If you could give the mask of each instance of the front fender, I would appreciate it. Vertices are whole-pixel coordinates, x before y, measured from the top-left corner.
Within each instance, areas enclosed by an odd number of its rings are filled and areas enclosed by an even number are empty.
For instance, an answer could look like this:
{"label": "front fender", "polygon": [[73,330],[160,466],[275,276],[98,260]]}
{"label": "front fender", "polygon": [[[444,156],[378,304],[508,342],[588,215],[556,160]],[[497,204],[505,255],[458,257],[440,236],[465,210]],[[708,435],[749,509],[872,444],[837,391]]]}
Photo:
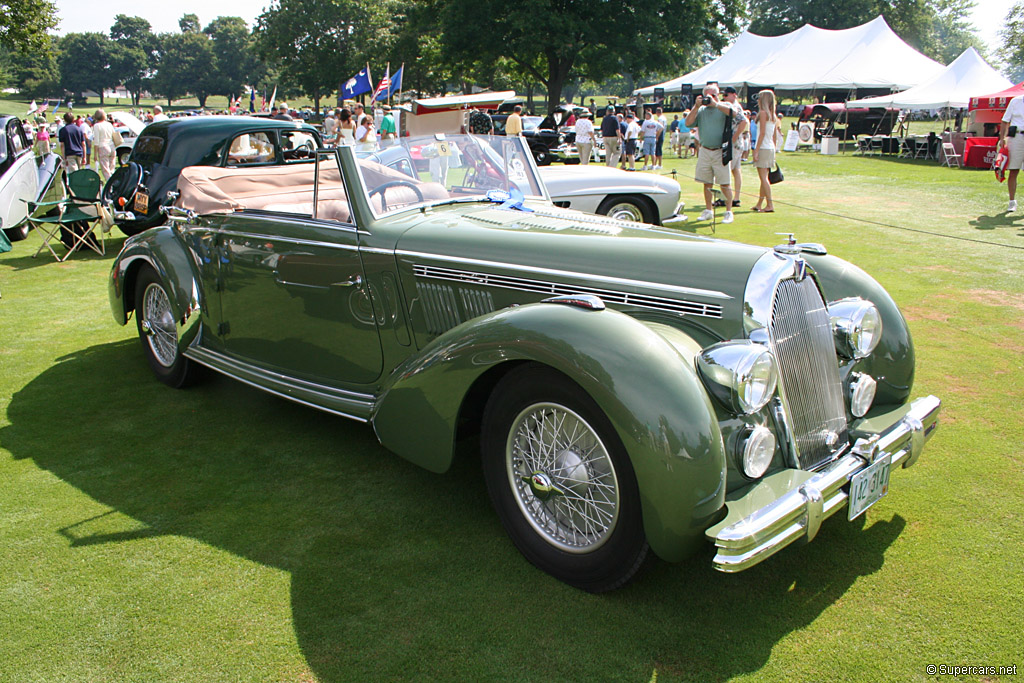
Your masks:
{"label": "front fender", "polygon": [[174,228],[166,226],[151,229],[128,239],[113,265],[108,286],[108,291],[112,312],[116,321],[122,325],[127,323],[129,314],[134,308],[135,282],[139,272],[146,266],[153,268],[166,286],[178,330],[179,347],[183,350],[193,341],[198,331],[202,305],[205,300],[201,287],[201,281],[196,272],[187,248]]}
{"label": "front fender", "polygon": [[489,370],[501,364],[528,361],[541,363],[567,375],[594,399],[609,418],[630,457],[639,484],[647,538],[657,554],[668,561],[679,561],[701,542],[701,535],[725,502],[725,456],[720,430],[710,401],[680,345],[635,319],[613,310],[591,311],[558,304],[534,304],[503,310],[469,321],[436,338],[418,355],[397,368],[384,387],[371,420],[382,445],[431,471],[444,472],[451,465],[458,417],[474,383]]}

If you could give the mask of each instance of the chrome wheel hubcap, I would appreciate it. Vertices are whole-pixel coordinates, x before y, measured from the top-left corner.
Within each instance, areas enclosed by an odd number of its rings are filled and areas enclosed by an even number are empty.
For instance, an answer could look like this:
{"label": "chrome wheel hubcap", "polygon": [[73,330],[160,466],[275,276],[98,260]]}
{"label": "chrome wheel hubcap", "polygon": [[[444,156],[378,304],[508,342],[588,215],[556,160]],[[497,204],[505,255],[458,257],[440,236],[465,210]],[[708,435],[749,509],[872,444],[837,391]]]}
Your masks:
{"label": "chrome wheel hubcap", "polygon": [[625,202],[612,206],[607,215],[612,218],[623,221],[638,222],[643,222],[644,218],[642,212],[639,207],[631,203]]}
{"label": "chrome wheel hubcap", "polygon": [[142,317],[140,325],[143,331],[145,339],[158,363],[165,367],[171,367],[174,363],[177,356],[177,332],[167,295],[162,287],[155,283],[150,283],[144,292]]}
{"label": "chrome wheel hubcap", "polygon": [[526,520],[545,541],[562,550],[573,553],[592,552],[605,543],[615,528],[619,514],[618,482],[613,464],[606,448],[594,429],[579,415],[561,404],[539,403],[525,408],[513,421],[506,447],[506,464],[508,479],[517,503]]}

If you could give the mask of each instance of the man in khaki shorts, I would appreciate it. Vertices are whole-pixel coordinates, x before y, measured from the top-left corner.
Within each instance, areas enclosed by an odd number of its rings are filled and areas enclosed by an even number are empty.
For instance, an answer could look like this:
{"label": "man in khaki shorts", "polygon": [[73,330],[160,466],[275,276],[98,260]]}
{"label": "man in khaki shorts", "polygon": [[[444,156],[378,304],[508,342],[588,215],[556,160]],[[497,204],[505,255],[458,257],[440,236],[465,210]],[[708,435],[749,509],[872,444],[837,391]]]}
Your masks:
{"label": "man in khaki shorts", "polygon": [[732,211],[733,194],[731,186],[731,169],[722,162],[722,140],[728,116],[732,116],[732,109],[729,104],[718,99],[719,89],[716,84],[709,84],[703,88],[703,98],[699,99],[686,118],[685,122],[688,127],[696,126],[700,143],[695,174],[695,181],[702,183],[706,207],[697,220],[709,220],[713,218],[713,185],[719,184],[726,201],[726,211],[721,222],[725,224],[732,223],[734,219]]}
{"label": "man in khaki shorts", "polygon": [[1015,197],[1018,173],[1024,165],[1024,96],[1018,96],[1011,99],[1003,116],[999,131],[999,138],[996,149],[1001,149],[1003,141],[1006,140],[1009,153],[1009,160],[1007,166],[1007,186],[1009,197],[1008,212],[1017,211],[1017,203]]}

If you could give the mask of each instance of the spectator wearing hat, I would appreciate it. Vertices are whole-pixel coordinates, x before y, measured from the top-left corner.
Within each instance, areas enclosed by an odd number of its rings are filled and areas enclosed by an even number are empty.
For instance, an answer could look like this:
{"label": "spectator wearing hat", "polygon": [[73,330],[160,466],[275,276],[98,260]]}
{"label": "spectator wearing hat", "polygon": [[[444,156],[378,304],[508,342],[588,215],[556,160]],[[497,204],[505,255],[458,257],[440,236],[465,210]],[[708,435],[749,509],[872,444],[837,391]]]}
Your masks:
{"label": "spectator wearing hat", "polygon": [[286,103],[279,104],[277,109],[277,113],[271,117],[276,120],[293,121],[292,117],[288,113],[289,109]]}
{"label": "spectator wearing hat", "polygon": [[[733,207],[739,206],[742,183],[741,161],[745,151],[749,150],[749,120],[738,101],[738,92],[733,86],[726,86],[723,90],[723,102],[727,103],[732,110],[732,158],[730,165],[732,177],[733,198],[732,203]],[[743,149],[743,141],[747,140],[747,150]]]}
{"label": "spectator wearing hat", "polygon": [[657,143],[664,130],[659,120],[653,116],[650,109],[645,109],[644,122],[640,125],[643,136],[643,146],[642,153],[644,157],[644,165],[642,170],[653,170],[657,168],[656,162],[657,156]]}
{"label": "spectator wearing hat", "polygon": [[380,127],[381,139],[381,146],[386,147],[392,145],[397,138],[396,126],[391,107],[385,104],[382,108],[384,112]]}
{"label": "spectator wearing hat", "polygon": [[152,112],[152,122],[167,120],[168,116],[163,113],[163,108],[159,105],[154,105]]}
{"label": "spectator wearing hat", "polygon": [[575,142],[581,165],[588,165],[596,142],[594,128],[589,110],[583,110],[580,114],[575,124]]}
{"label": "spectator wearing hat", "polygon": [[34,149],[36,154],[40,156],[44,156],[50,153],[51,149],[50,144],[50,136],[45,117],[37,115],[36,119],[37,129],[34,136]]}

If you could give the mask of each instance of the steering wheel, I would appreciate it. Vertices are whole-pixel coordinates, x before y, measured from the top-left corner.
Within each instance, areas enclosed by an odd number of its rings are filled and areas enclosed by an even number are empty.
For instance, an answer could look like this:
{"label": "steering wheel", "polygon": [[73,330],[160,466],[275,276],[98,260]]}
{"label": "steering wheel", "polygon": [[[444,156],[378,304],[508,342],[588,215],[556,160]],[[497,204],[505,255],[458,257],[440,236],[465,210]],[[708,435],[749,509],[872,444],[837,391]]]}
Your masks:
{"label": "steering wheel", "polygon": [[391,187],[402,186],[408,187],[413,190],[416,195],[419,202],[425,201],[423,195],[416,185],[408,181],[399,179],[386,182],[373,188],[368,194],[371,199],[376,194],[381,194],[381,206],[383,211],[387,211],[387,206],[384,192]]}
{"label": "steering wheel", "polygon": [[116,169],[107,182],[102,193],[102,200],[104,204],[113,205],[116,210],[121,210],[128,206],[134,197],[142,180],[143,172],[141,165],[135,162],[131,162]]}

